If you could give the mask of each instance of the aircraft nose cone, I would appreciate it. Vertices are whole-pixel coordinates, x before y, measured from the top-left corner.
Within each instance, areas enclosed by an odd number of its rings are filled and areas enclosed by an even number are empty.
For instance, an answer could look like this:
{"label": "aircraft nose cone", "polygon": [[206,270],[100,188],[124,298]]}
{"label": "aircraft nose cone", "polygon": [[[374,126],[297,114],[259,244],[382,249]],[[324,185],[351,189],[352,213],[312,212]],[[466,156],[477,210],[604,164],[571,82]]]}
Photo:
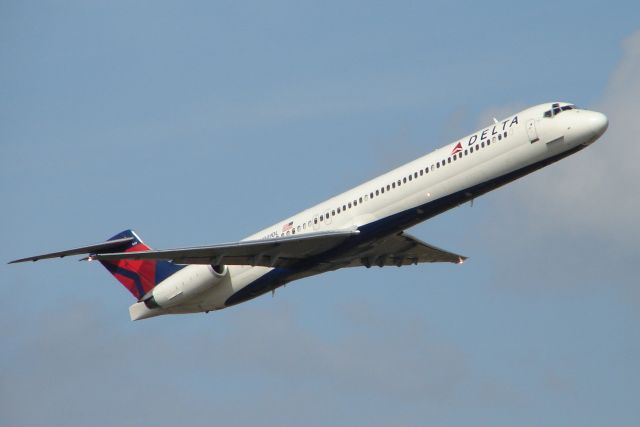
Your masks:
{"label": "aircraft nose cone", "polygon": [[591,112],[589,119],[589,126],[596,139],[599,137],[607,130],[609,122],[607,116],[601,113],[597,112]]}

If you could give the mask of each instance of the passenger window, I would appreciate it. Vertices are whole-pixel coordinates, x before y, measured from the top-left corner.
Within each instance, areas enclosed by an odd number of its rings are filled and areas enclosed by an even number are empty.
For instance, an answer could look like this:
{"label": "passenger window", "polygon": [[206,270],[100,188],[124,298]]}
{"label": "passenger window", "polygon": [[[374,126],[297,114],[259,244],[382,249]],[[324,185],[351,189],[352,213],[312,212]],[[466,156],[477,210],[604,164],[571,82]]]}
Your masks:
{"label": "passenger window", "polygon": [[354,207],[357,206],[357,200],[355,200],[354,199],[353,204]]}
{"label": "passenger window", "polygon": [[468,150],[466,149],[465,148],[464,153],[465,156],[468,155]]}
{"label": "passenger window", "polygon": [[447,163],[451,163],[451,157],[448,157],[447,162]]}
{"label": "passenger window", "polygon": [[323,215],[320,215],[320,219],[319,217],[320,221],[323,221]]}
{"label": "passenger window", "polygon": [[363,202],[363,198],[361,196],[359,199],[360,204],[361,203]]}
{"label": "passenger window", "polygon": [[403,179],[403,183],[406,183],[407,182],[407,178],[405,176]]}
{"label": "passenger window", "polygon": [[440,162],[437,162],[436,165],[437,168],[440,168]]}
{"label": "passenger window", "polygon": [[385,188],[383,187],[381,187],[380,191],[383,195],[385,191]]}
{"label": "passenger window", "polygon": [[348,208],[351,209],[352,205],[350,201],[348,204]]}
{"label": "passenger window", "polygon": [[416,172],[414,172],[414,178],[417,178],[418,177],[418,173]]}
{"label": "passenger window", "polygon": [[391,186],[389,185],[388,186],[387,184],[386,189],[388,192],[391,188]]}
{"label": "passenger window", "polygon": [[412,175],[409,175],[408,178],[410,182],[412,179]]}
{"label": "passenger window", "polygon": [[506,131],[504,133],[504,138],[507,138],[508,135]]}
{"label": "passenger window", "polygon": [[372,191],[370,194],[370,198],[373,199],[374,195]]}
{"label": "passenger window", "polygon": [[471,154],[472,152],[473,154],[474,149],[473,145],[469,150]]}
{"label": "passenger window", "polygon": [[380,195],[379,194],[379,190],[376,190],[375,193],[376,196]]}
{"label": "passenger window", "polygon": [[501,140],[502,139],[502,135],[500,134],[498,134],[498,140]]}
{"label": "passenger window", "polygon": [[333,210],[332,209],[331,216],[335,216],[336,212],[337,211]]}
{"label": "passenger window", "polygon": [[392,188],[395,188],[396,187],[396,183],[394,181],[392,184]]}
{"label": "passenger window", "polygon": [[424,171],[421,169],[420,172],[420,176],[423,176]]}

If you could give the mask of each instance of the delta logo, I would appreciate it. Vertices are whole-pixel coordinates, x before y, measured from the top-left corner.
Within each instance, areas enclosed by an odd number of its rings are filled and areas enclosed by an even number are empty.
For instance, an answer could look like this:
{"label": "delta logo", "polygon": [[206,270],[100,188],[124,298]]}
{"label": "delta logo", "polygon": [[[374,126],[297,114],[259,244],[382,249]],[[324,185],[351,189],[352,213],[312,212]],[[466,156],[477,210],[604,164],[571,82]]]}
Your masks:
{"label": "delta logo", "polygon": [[451,153],[451,155],[454,155],[462,151],[462,146],[460,142],[459,141],[453,149]]}

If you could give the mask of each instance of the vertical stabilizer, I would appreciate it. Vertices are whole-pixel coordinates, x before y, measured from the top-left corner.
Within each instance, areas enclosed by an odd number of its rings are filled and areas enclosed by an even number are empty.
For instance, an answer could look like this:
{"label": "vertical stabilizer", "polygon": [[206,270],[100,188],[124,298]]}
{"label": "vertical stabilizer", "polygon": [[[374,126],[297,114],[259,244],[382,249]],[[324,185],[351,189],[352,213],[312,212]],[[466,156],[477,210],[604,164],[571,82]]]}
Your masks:
{"label": "vertical stabilizer", "polygon": [[[168,261],[144,260],[130,260],[105,261],[100,261],[116,278],[121,283],[139,300],[161,282],[184,267]],[[134,239],[128,241],[122,246],[108,252],[134,252],[151,250],[137,235],[133,230],[126,230],[110,238],[109,241],[130,238]]]}

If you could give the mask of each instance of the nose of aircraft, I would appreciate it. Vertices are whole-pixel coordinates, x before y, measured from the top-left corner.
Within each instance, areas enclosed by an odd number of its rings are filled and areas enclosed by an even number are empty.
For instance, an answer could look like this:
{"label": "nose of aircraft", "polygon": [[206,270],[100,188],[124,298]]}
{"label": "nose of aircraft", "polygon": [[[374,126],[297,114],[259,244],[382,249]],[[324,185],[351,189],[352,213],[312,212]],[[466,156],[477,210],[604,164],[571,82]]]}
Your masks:
{"label": "nose of aircraft", "polygon": [[591,131],[595,138],[599,137],[605,132],[608,127],[609,122],[607,117],[603,114],[598,112],[593,111],[589,113],[588,121],[588,125]]}

